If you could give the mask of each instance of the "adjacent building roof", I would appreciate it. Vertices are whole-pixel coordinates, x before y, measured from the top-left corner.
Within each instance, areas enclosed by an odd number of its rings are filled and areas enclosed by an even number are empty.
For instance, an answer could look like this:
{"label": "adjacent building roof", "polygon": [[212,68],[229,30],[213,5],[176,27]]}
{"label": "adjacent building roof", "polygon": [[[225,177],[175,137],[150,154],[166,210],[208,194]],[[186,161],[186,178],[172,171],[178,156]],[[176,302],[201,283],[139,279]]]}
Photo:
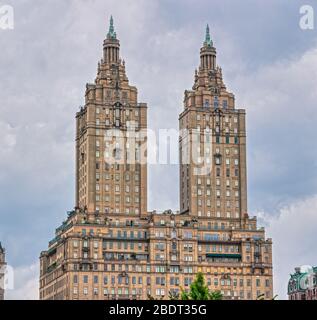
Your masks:
{"label": "adjacent building roof", "polygon": [[317,272],[317,267],[312,267],[312,269],[310,270],[302,270],[304,269],[297,267],[299,268],[295,268],[295,273],[294,273],[290,275],[290,279],[288,283],[288,293],[289,295],[296,292],[305,292],[307,289],[307,284],[308,286],[310,280],[309,275],[311,274],[313,278],[313,285],[316,286]]}

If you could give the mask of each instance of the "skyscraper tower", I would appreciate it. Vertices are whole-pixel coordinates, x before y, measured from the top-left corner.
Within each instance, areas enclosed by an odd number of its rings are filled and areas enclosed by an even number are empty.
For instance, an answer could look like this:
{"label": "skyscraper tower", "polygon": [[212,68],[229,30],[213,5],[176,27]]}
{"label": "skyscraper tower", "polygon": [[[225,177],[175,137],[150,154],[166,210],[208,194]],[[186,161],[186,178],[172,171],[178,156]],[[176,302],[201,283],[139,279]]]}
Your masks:
{"label": "skyscraper tower", "polygon": [[[137,89],[129,84],[125,69],[125,62],[120,59],[120,43],[115,32],[112,18],[111,16],[109,31],[103,45],[103,58],[98,65],[97,77],[94,84],[87,84],[85,99],[85,106],[77,113],[76,156],[76,206],[90,214],[105,214],[112,213],[139,216],[147,215],[147,177],[146,154],[146,135],[144,130],[147,126],[147,104],[137,102]],[[131,139],[131,133],[134,133],[135,139]]]}
{"label": "skyscraper tower", "polygon": [[186,91],[184,101],[184,110],[180,116],[180,128],[184,135],[180,141],[180,157],[181,161],[180,172],[180,198],[181,212],[187,212],[191,215],[196,217],[237,221],[239,225],[247,213],[247,187],[246,164],[246,139],[245,110],[235,108],[235,99],[233,94],[228,92],[222,78],[222,69],[216,65],[216,50],[211,39],[207,24],[206,37],[200,52],[200,65],[195,74],[195,81],[192,90]]}

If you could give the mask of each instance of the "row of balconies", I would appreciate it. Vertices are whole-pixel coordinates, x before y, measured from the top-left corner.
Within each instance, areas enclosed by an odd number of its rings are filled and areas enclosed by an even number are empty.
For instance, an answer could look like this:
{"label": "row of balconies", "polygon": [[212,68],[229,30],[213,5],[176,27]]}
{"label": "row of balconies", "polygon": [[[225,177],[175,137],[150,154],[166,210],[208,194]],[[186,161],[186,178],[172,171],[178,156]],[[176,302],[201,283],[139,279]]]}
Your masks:
{"label": "row of balconies", "polygon": [[108,260],[112,261],[113,260],[117,260],[122,261],[122,260],[126,261],[130,260],[134,260],[138,261],[143,260],[148,260],[148,255],[142,255],[134,253],[130,254],[109,253],[108,253],[105,253],[103,257],[104,257],[104,260]]}

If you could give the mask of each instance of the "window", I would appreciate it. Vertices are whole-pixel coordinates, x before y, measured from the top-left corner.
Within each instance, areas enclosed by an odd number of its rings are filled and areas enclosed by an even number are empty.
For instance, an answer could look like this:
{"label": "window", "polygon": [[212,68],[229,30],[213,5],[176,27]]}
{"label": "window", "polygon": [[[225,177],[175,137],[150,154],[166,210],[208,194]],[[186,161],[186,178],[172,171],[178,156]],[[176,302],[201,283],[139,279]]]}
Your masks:
{"label": "window", "polygon": [[219,100],[218,96],[215,96],[214,99],[214,107],[215,109],[219,107]]}
{"label": "window", "polygon": [[191,267],[184,267],[184,273],[193,273],[193,268]]}
{"label": "window", "polygon": [[184,239],[192,239],[192,232],[190,231],[185,231],[184,234]]}
{"label": "window", "polygon": [[165,296],[165,289],[156,289],[156,295],[159,296]]}
{"label": "window", "polygon": [[163,266],[156,266],[155,268],[155,272],[158,273],[165,273],[165,267]]}

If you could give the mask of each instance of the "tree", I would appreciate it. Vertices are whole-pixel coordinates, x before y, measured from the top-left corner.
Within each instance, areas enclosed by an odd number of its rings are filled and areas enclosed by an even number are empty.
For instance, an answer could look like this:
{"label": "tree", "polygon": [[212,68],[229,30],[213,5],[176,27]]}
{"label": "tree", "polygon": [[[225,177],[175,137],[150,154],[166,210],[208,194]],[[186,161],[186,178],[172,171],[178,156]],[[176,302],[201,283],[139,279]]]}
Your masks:
{"label": "tree", "polygon": [[169,291],[169,299],[172,300],[179,300],[180,296],[179,293],[174,292],[176,291]]}
{"label": "tree", "polygon": [[152,295],[148,294],[147,295],[148,300],[156,300]]}
{"label": "tree", "polygon": [[221,292],[219,291],[213,291],[215,292],[210,292],[210,299],[208,300],[222,300],[223,298],[223,296]]}
{"label": "tree", "polygon": [[203,275],[201,272],[197,274],[195,281],[191,284],[189,293],[185,292],[182,288],[181,291],[181,300],[222,300],[222,294],[218,291],[210,291],[205,283],[205,280]]}
{"label": "tree", "polygon": [[[265,294],[260,294],[257,298],[256,300],[267,300],[265,298]],[[278,296],[279,295],[275,295],[272,299],[269,300],[276,300]]]}

